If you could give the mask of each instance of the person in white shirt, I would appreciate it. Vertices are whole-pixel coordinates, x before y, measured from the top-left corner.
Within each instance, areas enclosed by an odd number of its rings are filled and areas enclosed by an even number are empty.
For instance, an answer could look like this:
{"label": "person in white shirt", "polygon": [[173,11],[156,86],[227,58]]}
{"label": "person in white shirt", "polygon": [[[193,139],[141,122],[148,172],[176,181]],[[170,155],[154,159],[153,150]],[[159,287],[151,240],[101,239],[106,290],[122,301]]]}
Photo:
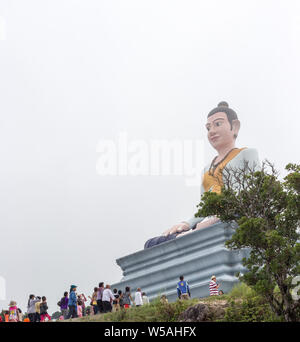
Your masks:
{"label": "person in white shirt", "polygon": [[135,304],[136,306],[140,306],[143,305],[143,302],[141,290],[140,288],[137,288],[137,290],[135,294]]}
{"label": "person in white shirt", "polygon": [[148,298],[145,292],[143,292],[142,295],[143,305],[148,304],[150,303]]}
{"label": "person in white shirt", "polygon": [[102,299],[103,305],[103,309],[104,313],[113,311],[112,310],[112,304],[111,304],[115,298],[115,297],[112,292],[110,288],[111,288],[110,285],[107,284],[106,287],[103,292]]}

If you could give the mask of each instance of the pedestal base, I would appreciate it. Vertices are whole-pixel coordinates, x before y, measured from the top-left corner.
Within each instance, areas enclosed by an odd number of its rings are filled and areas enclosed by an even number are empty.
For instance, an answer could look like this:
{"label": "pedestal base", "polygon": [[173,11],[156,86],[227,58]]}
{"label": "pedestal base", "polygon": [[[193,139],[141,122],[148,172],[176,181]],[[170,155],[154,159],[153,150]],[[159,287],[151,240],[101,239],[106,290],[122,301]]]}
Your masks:
{"label": "pedestal base", "polygon": [[229,292],[238,281],[235,276],[236,272],[245,273],[246,269],[242,265],[242,259],[250,254],[248,250],[235,251],[231,251],[225,247],[224,242],[229,239],[235,230],[229,224],[223,223],[218,223],[211,226],[191,233],[179,238],[166,242],[154,247],[134,253],[116,260],[117,264],[123,269],[123,279],[118,283],[111,285],[112,288],[124,290],[128,285],[133,293],[139,287],[145,292],[150,300],[156,298],[162,294],[166,294],[169,301],[175,301],[177,297],[176,287],[179,280],[181,274],[189,282],[192,298],[209,296],[209,283],[212,275],[217,276],[217,283],[221,283],[220,289],[225,293]]}

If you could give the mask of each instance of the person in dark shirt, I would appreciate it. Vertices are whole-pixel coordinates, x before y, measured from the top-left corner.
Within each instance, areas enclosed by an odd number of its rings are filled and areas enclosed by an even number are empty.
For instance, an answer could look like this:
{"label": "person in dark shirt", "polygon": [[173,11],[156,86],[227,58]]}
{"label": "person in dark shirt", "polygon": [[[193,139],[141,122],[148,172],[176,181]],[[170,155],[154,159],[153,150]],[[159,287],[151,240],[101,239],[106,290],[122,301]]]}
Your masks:
{"label": "person in dark shirt", "polygon": [[40,312],[41,322],[44,322],[46,317],[50,322],[51,318],[47,311],[48,309],[47,300],[46,302],[46,298],[44,295],[42,298],[42,302],[40,306]]}
{"label": "person in dark shirt", "polygon": [[69,299],[68,296],[68,292],[66,292],[68,291],[64,292],[64,296],[61,299],[59,303],[60,305],[59,304],[61,311],[61,313],[64,318],[65,319],[66,319],[68,312],[68,303]]}
{"label": "person in dark shirt", "polygon": [[114,289],[113,292],[115,299],[114,301],[113,299],[113,312],[121,310],[120,309],[119,301],[119,297],[118,290],[116,289]]}

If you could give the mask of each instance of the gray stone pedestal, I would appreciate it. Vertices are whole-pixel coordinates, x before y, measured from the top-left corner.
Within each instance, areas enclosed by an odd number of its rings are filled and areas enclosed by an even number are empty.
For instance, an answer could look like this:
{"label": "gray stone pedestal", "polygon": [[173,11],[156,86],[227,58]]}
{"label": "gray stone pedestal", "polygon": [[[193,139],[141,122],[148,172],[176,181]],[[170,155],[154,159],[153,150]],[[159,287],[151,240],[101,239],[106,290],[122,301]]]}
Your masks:
{"label": "gray stone pedestal", "polygon": [[234,275],[238,272],[245,273],[246,269],[242,265],[242,258],[247,257],[249,252],[247,250],[237,251],[230,251],[225,247],[224,242],[230,238],[234,231],[230,224],[218,223],[211,226],[191,233],[179,238],[166,242],[154,247],[134,253],[118,259],[116,261],[123,271],[123,279],[118,283],[111,285],[112,289],[116,288],[124,291],[125,286],[130,286],[132,293],[139,287],[145,292],[150,300],[165,293],[170,301],[175,301],[177,298],[176,286],[179,280],[179,275],[184,275],[190,286],[192,298],[209,296],[209,283],[212,275],[217,276],[217,283],[221,283],[220,289],[225,293],[229,292],[234,285],[239,281]]}

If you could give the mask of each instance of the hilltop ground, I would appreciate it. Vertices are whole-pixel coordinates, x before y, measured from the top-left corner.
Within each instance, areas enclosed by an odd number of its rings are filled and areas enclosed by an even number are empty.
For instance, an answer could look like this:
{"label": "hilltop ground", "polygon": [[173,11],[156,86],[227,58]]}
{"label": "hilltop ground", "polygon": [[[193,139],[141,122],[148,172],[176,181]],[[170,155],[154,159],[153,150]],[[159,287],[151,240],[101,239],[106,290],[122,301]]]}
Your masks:
{"label": "hilltop ground", "polygon": [[166,304],[160,302],[158,298],[147,305],[139,307],[133,307],[129,309],[111,313],[101,314],[68,320],[74,322],[176,322],[223,321],[249,321],[253,322],[272,321],[281,321],[281,317],[277,317],[272,313],[268,304],[248,287],[243,284],[239,284],[228,294],[220,296],[215,296],[201,299],[197,298],[189,300],[178,300],[175,302]]}

